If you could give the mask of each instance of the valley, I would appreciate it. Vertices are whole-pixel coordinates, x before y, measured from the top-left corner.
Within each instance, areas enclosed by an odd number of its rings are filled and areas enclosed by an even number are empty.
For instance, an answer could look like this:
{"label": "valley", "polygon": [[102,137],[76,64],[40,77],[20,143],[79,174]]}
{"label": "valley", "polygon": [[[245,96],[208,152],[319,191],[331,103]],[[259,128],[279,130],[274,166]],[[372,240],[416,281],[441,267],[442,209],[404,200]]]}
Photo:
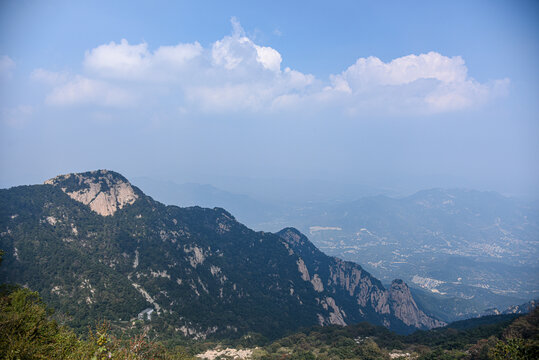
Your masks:
{"label": "valley", "polygon": [[[422,191],[409,196],[391,197],[382,195],[366,196],[351,202],[284,203],[279,206],[264,200],[207,186],[179,186],[170,181],[166,187],[156,181],[145,179],[142,183],[150,193],[156,192],[161,199],[171,198],[180,203],[192,204],[198,199],[207,206],[219,206],[236,209],[238,218],[254,229],[276,231],[285,226],[294,226],[307,236],[324,253],[361,264],[371,273],[385,283],[390,283],[393,278],[402,278],[410,287],[425,290],[443,303],[454,302],[462,305],[445,313],[444,321],[452,321],[480,315],[488,309],[497,308],[500,312],[512,305],[520,304],[539,297],[539,266],[537,262],[539,245],[539,209],[535,203],[505,197],[496,193],[457,189],[434,189]],[[247,198],[250,205],[245,211],[241,209]],[[211,194],[220,194],[212,198]]]}
{"label": "valley", "polygon": [[[4,250],[0,275],[1,283],[21,284],[24,289],[4,288],[2,302],[9,320],[10,296],[28,288],[36,291],[57,310],[54,319],[81,333],[103,318],[108,320],[106,339],[116,354],[137,352],[113,335],[160,339],[163,347],[148,346],[165,357],[175,353],[180,358],[216,359],[222,357],[265,360],[286,357],[293,359],[387,358],[426,359],[430,356],[459,356],[460,351],[494,353],[505,344],[503,329],[521,314],[535,311],[536,302],[524,303],[521,288],[515,287],[517,296],[502,290],[512,282],[506,273],[504,281],[496,281],[496,276],[512,267],[512,276],[520,276],[531,284],[535,281],[514,269],[533,265],[533,215],[516,212],[513,225],[523,216],[530,220],[518,228],[530,254],[519,259],[519,249],[503,250],[518,239],[507,230],[502,231],[505,238],[489,245],[495,253],[478,246],[461,253],[446,251],[451,248],[466,248],[467,228],[454,230],[462,218],[443,225],[444,216],[428,217],[430,210],[416,216],[418,224],[410,222],[411,210],[393,213],[385,206],[369,204],[366,212],[345,212],[338,223],[338,212],[320,212],[314,226],[303,225],[313,242],[296,228],[288,227],[276,232],[253,231],[236,220],[232,214],[221,208],[167,206],[154,200],[114,171],[99,170],[56,176],[43,184],[0,190],[0,248]],[[429,341],[430,337],[443,335],[459,342],[459,348]],[[92,344],[71,342],[78,352],[93,351]],[[457,325],[454,320],[503,313],[499,318],[482,317]],[[457,230],[461,231],[462,237],[452,236],[452,243],[438,241]],[[350,241],[346,235],[356,222],[361,227]],[[512,254],[496,263],[491,257],[498,253]],[[364,261],[380,280],[359,265]],[[311,224],[312,218],[302,213],[303,224]],[[491,235],[488,228],[480,233],[488,240]],[[35,301],[34,295],[27,293],[25,301]],[[468,216],[452,209],[450,215]],[[486,335],[498,339],[484,342]],[[524,281],[513,286],[530,286]]]}
{"label": "valley", "polygon": [[539,120],[539,0],[428,1],[263,1],[14,0],[0,3],[0,360],[539,360]]}

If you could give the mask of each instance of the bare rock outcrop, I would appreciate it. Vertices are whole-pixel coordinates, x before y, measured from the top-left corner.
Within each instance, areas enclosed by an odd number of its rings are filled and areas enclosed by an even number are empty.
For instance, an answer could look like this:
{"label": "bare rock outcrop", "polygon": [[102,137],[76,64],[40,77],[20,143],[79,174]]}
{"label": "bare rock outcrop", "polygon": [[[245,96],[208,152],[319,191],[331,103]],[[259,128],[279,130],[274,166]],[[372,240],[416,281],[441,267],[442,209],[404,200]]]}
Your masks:
{"label": "bare rock outcrop", "polygon": [[129,182],[119,174],[105,170],[97,170],[97,171],[75,174],[60,175],[44,182],[47,184],[60,187],[65,193],[75,200],[89,206],[95,212],[103,216],[107,216],[114,215],[115,212],[127,205],[132,204],[137,200],[138,196]]}
{"label": "bare rock outcrop", "polygon": [[399,279],[393,281],[389,290],[389,297],[391,310],[397,318],[403,321],[406,325],[418,328],[427,328],[429,329],[446,325],[444,322],[432,318],[426,315],[423,311],[419,309],[413,298],[409,288],[405,282]]}
{"label": "bare rock outcrop", "polygon": [[376,318],[382,324],[388,327],[403,326],[408,328],[429,329],[446,325],[444,323],[425,314],[416,304],[407,285],[401,280],[395,280],[389,289],[384,288],[380,281],[373,277],[358,264],[327,256],[320,252],[305,236],[295,229],[287,228],[278,233],[282,239],[291,256],[297,256],[298,271],[303,281],[310,282],[314,290],[324,296],[319,302],[327,313],[319,312],[318,319],[320,324],[338,324],[343,325],[369,318]]}

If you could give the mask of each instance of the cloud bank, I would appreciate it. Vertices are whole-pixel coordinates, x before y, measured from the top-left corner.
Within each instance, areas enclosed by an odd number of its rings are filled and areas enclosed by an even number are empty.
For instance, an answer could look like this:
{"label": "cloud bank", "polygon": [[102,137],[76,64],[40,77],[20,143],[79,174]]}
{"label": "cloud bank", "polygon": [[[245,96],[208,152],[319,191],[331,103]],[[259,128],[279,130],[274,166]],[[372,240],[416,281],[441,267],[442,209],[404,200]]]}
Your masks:
{"label": "cloud bank", "polygon": [[55,106],[95,105],[105,107],[132,107],[165,103],[186,112],[207,113],[300,111],[304,109],[328,110],[353,116],[364,114],[418,114],[448,112],[479,106],[506,92],[510,80],[504,79],[481,84],[469,76],[464,60],[460,56],[448,57],[436,52],[400,57],[386,63],[376,57],[358,58],[356,62],[343,71],[323,79],[282,66],[282,56],[276,49],[258,45],[248,38],[237,21],[232,19],[233,32],[205,48],[198,43],[181,43],[174,46],[161,46],[152,51],[147,43],[131,44],[126,40],[101,45],[85,52],[82,74],[56,73],[37,68],[31,76],[50,85],[50,91],[45,100],[47,104]]}

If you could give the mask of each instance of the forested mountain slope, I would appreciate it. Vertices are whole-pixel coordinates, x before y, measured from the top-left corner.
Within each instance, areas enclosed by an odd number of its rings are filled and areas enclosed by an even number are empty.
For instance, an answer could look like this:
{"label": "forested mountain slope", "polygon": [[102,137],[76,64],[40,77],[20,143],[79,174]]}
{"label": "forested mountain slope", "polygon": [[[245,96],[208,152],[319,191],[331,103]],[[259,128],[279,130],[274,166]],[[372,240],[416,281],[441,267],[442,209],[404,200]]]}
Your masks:
{"label": "forested mountain slope", "polygon": [[324,255],[305,237],[295,229],[288,228],[276,234],[253,231],[238,222],[225,209],[184,208],[164,205],[147,196],[120,175],[112,171],[101,170],[86,173],[62,175],[48,181],[43,185],[24,186],[0,190],[0,248],[6,251],[0,274],[0,281],[18,283],[40,292],[45,300],[59,311],[71,325],[82,327],[100,317],[126,323],[147,307],[153,308],[165,331],[198,338],[212,334],[232,336],[252,331],[273,337],[303,326],[318,324],[349,324],[365,320],[402,332],[435,327],[443,324],[426,315],[416,305],[406,285],[396,280],[388,290],[360,266]]}

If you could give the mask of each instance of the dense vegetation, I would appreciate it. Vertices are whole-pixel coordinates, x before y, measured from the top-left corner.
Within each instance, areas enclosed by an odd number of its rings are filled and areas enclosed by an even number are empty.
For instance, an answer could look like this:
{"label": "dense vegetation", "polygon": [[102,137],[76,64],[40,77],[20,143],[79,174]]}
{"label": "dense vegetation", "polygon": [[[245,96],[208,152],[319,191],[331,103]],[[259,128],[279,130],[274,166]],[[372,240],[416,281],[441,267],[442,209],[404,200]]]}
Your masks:
{"label": "dense vegetation", "polygon": [[254,348],[252,359],[264,360],[289,359],[293,360],[388,359],[397,356],[406,359],[428,360],[433,359],[499,360],[503,359],[530,360],[539,358],[539,308],[525,316],[508,315],[492,316],[456,322],[444,328],[427,331],[419,331],[406,336],[396,334],[383,327],[362,323],[347,327],[333,326],[310,328],[272,342],[259,334],[254,333],[248,334],[239,339],[199,342],[191,342],[187,348],[177,345],[178,341],[171,340],[162,342],[150,341],[147,326],[137,334],[119,329],[113,331],[107,321],[102,321],[81,336],[54,320],[52,310],[43,303],[38,293],[25,288],[5,284],[0,286],[0,359],[153,359],[193,359],[193,355],[208,349],[232,346],[238,348]]}
{"label": "dense vegetation", "polygon": [[[7,359],[182,359],[216,347],[230,346],[253,349],[252,359],[385,359],[396,354],[421,359],[537,358],[537,313],[515,320],[511,317],[494,317],[453,324],[446,328],[403,336],[371,323],[391,324],[392,329],[404,333],[414,328],[394,315],[392,306],[401,305],[414,315],[421,314],[401,280],[399,297],[392,298],[393,284],[389,292],[358,265],[325,256],[295,229],[286,229],[276,234],[252,231],[239,223],[224,209],[182,208],[164,205],[154,201],[135,188],[138,200],[116,212],[113,216],[102,216],[65,194],[60,186],[40,185],[0,190],[0,248],[6,250],[5,262],[0,268],[0,281],[13,283],[0,288],[0,355]],[[365,320],[370,322],[345,327],[335,326],[307,328],[319,322],[329,324],[328,318],[342,324],[345,316],[348,324]],[[137,314],[149,306],[156,311],[151,320],[138,318]],[[65,189],[77,190],[81,182],[66,182]],[[106,173],[109,178],[120,182],[126,180],[114,173]],[[89,173],[84,180],[94,181],[99,174]],[[378,305],[387,307],[385,313],[375,310]],[[53,306],[59,312],[53,313],[45,304]]]}
{"label": "dense vegetation", "polygon": [[[200,333],[217,324],[228,325],[236,331],[254,330],[260,332],[281,330],[316,323],[314,295],[309,303],[301,304],[290,296],[283,296],[282,290],[294,276],[300,280],[295,263],[279,264],[268,259],[281,259],[288,256],[285,248],[276,243],[277,237],[271,234],[257,234],[229,219],[234,219],[223,210],[168,207],[145,198],[112,217],[101,217],[67,196],[57,187],[42,185],[20,187],[0,191],[0,206],[1,224],[5,232],[0,239],[1,246],[8,251],[6,265],[0,274],[0,279],[24,284],[40,292],[47,302],[59,310],[69,324],[81,333],[98,318],[109,318],[117,323],[131,319],[150,305],[131,283],[137,281],[166,311],[167,323],[162,326],[170,331],[170,324],[184,324]],[[193,256],[195,247],[204,258],[213,257],[212,265],[224,271],[233,266],[226,274],[227,281],[223,284],[213,273],[208,261],[198,264]],[[224,221],[233,222],[230,231],[217,237],[214,228]],[[299,294],[312,292],[302,280],[295,289]],[[137,252],[139,266],[133,268]],[[165,273],[169,276],[155,276],[151,273]],[[178,314],[187,314],[188,319],[181,319]],[[52,218],[57,220],[54,224],[46,221]],[[72,230],[72,223],[77,228],[76,235]],[[254,248],[252,243],[260,241],[260,245]],[[190,321],[196,321],[196,325],[189,326]],[[260,324],[272,325],[263,328]],[[180,223],[176,226],[173,219]]]}
{"label": "dense vegetation", "polygon": [[399,335],[379,326],[365,323],[344,327],[333,326],[312,328],[281,339],[263,348],[260,358],[266,360],[287,358],[295,359],[389,359],[391,353],[395,357],[399,354],[405,359],[409,358],[421,360],[440,359],[467,359],[471,360],[490,359],[539,359],[539,310],[535,309],[531,314],[514,319],[515,316],[508,315],[494,316],[457,322],[444,328],[427,331],[419,331],[407,336]]}
{"label": "dense vegetation", "polygon": [[131,360],[146,359],[191,359],[182,348],[166,349],[162,345],[149,341],[144,333],[127,339],[118,338],[112,335],[108,322],[100,323],[83,338],[76,335],[71,329],[60,325],[51,318],[52,313],[44,304],[37,293],[24,288],[4,286],[0,292],[0,353],[3,359],[127,359]]}
{"label": "dense vegetation", "polygon": [[[201,338],[209,336],[226,337],[240,337],[249,332],[259,333],[274,340],[293,330],[321,323],[367,321],[379,324],[388,324],[395,331],[409,332],[416,329],[416,324],[410,325],[395,316],[391,303],[380,304],[388,299],[382,284],[356,264],[340,262],[320,252],[304,237],[294,249],[278,234],[253,231],[236,221],[233,216],[223,209],[185,208],[162,205],[133,187],[137,200],[109,216],[102,216],[83,203],[73,199],[63,191],[86,191],[90,183],[101,186],[101,194],[117,184],[125,185],[126,179],[114,172],[91,172],[62,178],[57,185],[22,186],[0,190],[0,247],[6,251],[5,266],[0,269],[0,281],[17,283],[39,292],[45,302],[57,310],[57,318],[81,334],[99,318],[109,319],[114,327],[131,330],[132,322],[139,312],[151,306],[159,316],[152,318],[152,330],[162,336],[175,337],[179,335]],[[315,289],[309,278],[298,270],[301,259],[313,280],[315,272],[324,288]],[[386,305],[390,308],[386,313],[379,310]],[[344,287],[353,282],[354,288]]]}
{"label": "dense vegetation", "polygon": [[[147,334],[143,333],[129,338],[120,338],[113,336],[108,321],[101,321],[94,329],[90,329],[85,339],[76,335],[74,331],[65,326],[59,325],[57,321],[52,318],[53,310],[45,305],[38,293],[15,285],[1,284],[0,289],[0,359],[18,360],[43,359],[87,359],[98,360],[105,359],[140,360],[144,359],[183,360],[193,359],[181,346],[167,349],[163,345],[148,340]],[[0,263],[1,265],[4,252],[0,249]]]}
{"label": "dense vegetation", "polygon": [[537,359],[539,355],[539,311],[514,319],[509,316],[496,316],[478,321],[464,322],[441,329],[417,332],[407,336],[398,335],[385,328],[366,323],[346,327],[332,326],[311,328],[267,344],[263,337],[253,334],[232,341],[194,343],[187,349],[181,346],[171,346],[172,342],[164,343],[149,341],[147,332],[132,337],[114,336],[107,322],[101,322],[82,337],[76,335],[71,329],[60,325],[51,318],[52,313],[44,304],[37,293],[24,288],[3,286],[0,293],[0,349],[1,359],[182,359],[193,359],[193,354],[209,348],[223,348],[229,346],[248,348],[256,347],[251,358],[262,360],[285,359],[297,360],[302,359],[363,359],[367,360],[389,359],[391,354],[420,360],[435,359]]}

